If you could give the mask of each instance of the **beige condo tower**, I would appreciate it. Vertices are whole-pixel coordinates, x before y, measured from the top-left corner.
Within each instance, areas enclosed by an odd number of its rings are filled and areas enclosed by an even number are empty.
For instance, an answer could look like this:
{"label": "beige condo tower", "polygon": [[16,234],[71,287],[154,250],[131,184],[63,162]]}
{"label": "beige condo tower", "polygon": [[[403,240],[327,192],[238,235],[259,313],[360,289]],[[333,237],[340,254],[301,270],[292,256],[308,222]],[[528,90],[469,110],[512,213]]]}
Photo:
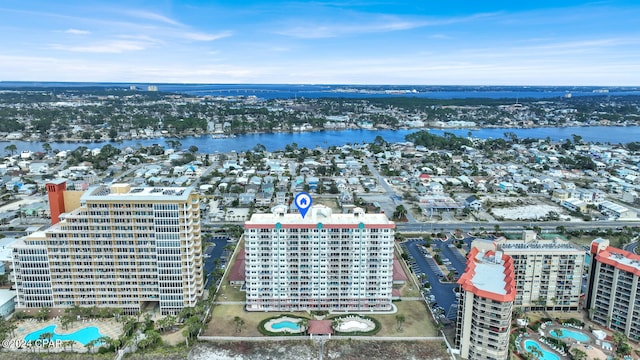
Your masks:
{"label": "beige condo tower", "polygon": [[18,241],[13,250],[13,267],[17,292],[16,309],[27,311],[41,307],[62,308],[74,306],[93,306],[124,309],[126,313],[136,313],[148,306],[158,306],[162,314],[175,314],[185,307],[193,307],[202,295],[204,286],[200,225],[199,198],[192,187],[132,187],[127,184],[116,184],[109,186],[102,185],[90,188],[85,193],[69,193],[76,198],[77,208],[60,215],[61,220],[46,230],[34,233]]}

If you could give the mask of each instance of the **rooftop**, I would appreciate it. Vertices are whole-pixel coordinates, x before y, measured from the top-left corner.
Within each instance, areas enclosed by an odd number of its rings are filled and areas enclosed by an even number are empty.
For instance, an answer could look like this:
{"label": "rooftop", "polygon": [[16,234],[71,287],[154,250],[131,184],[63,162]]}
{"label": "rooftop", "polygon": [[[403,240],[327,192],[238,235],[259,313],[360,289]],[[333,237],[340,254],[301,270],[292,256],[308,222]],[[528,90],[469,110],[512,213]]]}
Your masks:
{"label": "rooftop", "polygon": [[110,186],[102,185],[95,186],[89,189],[81,196],[81,201],[93,201],[116,200],[120,201],[145,200],[179,200],[186,201],[193,189],[192,187],[132,187],[128,184],[114,184]]}
{"label": "rooftop", "polygon": [[538,252],[542,250],[547,251],[553,251],[565,253],[569,250],[573,250],[581,253],[585,252],[580,247],[572,243],[559,239],[554,239],[550,240],[536,240],[532,241],[516,240],[503,240],[498,243],[499,248],[506,251],[512,250],[530,252]]}
{"label": "rooftop", "polygon": [[381,213],[369,214],[365,213],[363,209],[355,207],[352,213],[344,214],[337,214],[333,213],[332,209],[323,205],[313,205],[308,211],[305,217],[297,213],[287,213],[287,208],[284,206],[275,206],[271,213],[263,214],[254,214],[249,221],[245,222],[245,228],[272,226],[279,224],[285,228],[292,227],[312,227],[314,228],[323,226],[332,227],[338,226],[343,227],[356,228],[362,225],[366,228],[376,225],[377,228],[395,228],[395,223],[389,220],[386,215]]}
{"label": "rooftop", "polygon": [[514,274],[513,261],[511,257],[499,251],[482,251],[477,248],[473,248],[469,253],[466,270],[460,278],[458,282],[465,291],[469,291],[478,296],[491,299],[496,301],[505,302],[514,301],[516,292]]}
{"label": "rooftop", "polygon": [[0,305],[3,305],[17,296],[16,290],[4,289],[0,289]]}
{"label": "rooftop", "polygon": [[640,276],[640,256],[627,251],[609,246],[603,251],[599,252],[596,258],[599,261],[610,265],[620,269],[624,271],[632,273],[636,275],[636,276]]}
{"label": "rooftop", "polygon": [[332,320],[309,320],[308,325],[308,333],[312,335],[322,335],[333,334]]}

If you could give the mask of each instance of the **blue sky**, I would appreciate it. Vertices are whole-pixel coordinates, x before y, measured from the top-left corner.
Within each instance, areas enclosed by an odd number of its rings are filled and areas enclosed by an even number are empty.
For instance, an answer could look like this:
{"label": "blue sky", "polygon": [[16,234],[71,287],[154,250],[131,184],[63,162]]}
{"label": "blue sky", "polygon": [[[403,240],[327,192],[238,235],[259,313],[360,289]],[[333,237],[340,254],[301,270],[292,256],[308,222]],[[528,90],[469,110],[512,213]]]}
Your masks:
{"label": "blue sky", "polygon": [[151,1],[3,0],[0,6],[0,81],[84,81],[206,83],[244,83],[486,85],[640,85],[640,1],[511,1],[451,0],[438,2],[423,0],[401,1],[263,1],[259,0],[203,1]]}

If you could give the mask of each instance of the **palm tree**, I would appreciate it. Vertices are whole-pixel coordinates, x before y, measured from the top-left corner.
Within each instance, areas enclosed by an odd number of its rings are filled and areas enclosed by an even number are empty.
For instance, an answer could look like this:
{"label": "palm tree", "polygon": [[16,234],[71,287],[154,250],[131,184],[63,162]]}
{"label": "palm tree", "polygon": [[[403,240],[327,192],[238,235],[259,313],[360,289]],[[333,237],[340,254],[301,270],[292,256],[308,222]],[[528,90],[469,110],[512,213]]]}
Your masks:
{"label": "palm tree", "polygon": [[405,207],[402,205],[398,205],[395,210],[393,214],[393,218],[397,220],[405,220],[407,215],[407,211]]}
{"label": "palm tree", "polygon": [[235,327],[236,333],[240,333],[242,330],[245,324],[245,321],[241,318],[239,316],[235,316],[233,320],[235,324]]}
{"label": "palm tree", "polygon": [[560,328],[556,328],[552,331],[554,335],[554,336],[558,338],[561,338],[563,334],[562,330]]}
{"label": "palm tree", "polygon": [[396,331],[401,332],[402,332],[402,326],[406,319],[404,315],[400,314],[399,314],[395,316],[396,322]]}
{"label": "palm tree", "polygon": [[340,318],[334,318],[332,322],[332,326],[335,331],[340,331],[340,330],[342,323],[342,319]]}
{"label": "palm tree", "polygon": [[66,350],[67,347],[73,348],[75,341],[71,340],[66,340],[62,342],[63,349]]}
{"label": "palm tree", "polygon": [[51,309],[47,307],[43,307],[36,313],[35,317],[40,320],[42,321],[46,320],[49,315],[51,311]]}
{"label": "palm tree", "polygon": [[69,325],[73,323],[75,319],[75,316],[70,314],[64,314],[60,319],[60,323],[62,328],[66,330],[67,329]]}
{"label": "palm tree", "polygon": [[105,346],[111,346],[113,342],[113,340],[111,337],[107,336],[101,336],[96,339],[96,344],[94,345]]}
{"label": "palm tree", "polygon": [[616,331],[612,334],[612,337],[613,341],[616,346],[616,347],[620,347],[623,343],[625,343],[627,339],[625,335],[622,332]]}
{"label": "palm tree", "polygon": [[86,346],[88,352],[91,353],[93,352],[93,349],[96,344],[97,341],[95,340],[96,339],[92,340],[86,344],[85,343],[85,348]]}
{"label": "palm tree", "polygon": [[306,333],[308,329],[309,319],[303,318],[297,322],[297,324],[302,331],[302,332]]}
{"label": "palm tree", "polygon": [[535,356],[539,359],[540,358],[544,355],[540,350],[533,345],[529,345],[526,350]]}
{"label": "palm tree", "polygon": [[47,352],[49,352],[50,346],[49,347],[52,337],[53,337],[53,333],[49,332],[44,332],[46,333],[41,333],[39,337],[39,340],[41,340],[42,345],[46,347],[47,348]]}
{"label": "palm tree", "polygon": [[571,350],[572,359],[575,360],[587,360],[587,353],[577,348],[575,348]]}

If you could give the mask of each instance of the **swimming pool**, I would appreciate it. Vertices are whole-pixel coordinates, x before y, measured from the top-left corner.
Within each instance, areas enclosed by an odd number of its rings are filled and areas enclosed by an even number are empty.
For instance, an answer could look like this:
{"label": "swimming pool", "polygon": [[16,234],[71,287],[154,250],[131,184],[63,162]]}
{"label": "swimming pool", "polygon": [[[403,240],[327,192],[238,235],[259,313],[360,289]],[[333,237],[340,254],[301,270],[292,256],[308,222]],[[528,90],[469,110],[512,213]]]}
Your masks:
{"label": "swimming pool", "polygon": [[285,321],[275,322],[271,324],[271,327],[276,330],[285,329],[289,329],[293,331],[298,331],[300,330],[300,326],[296,323],[292,322],[293,321],[283,320]]}
{"label": "swimming pool", "polygon": [[542,353],[542,357],[538,357],[538,359],[543,360],[560,360],[559,356],[558,356],[551,352],[544,350],[536,341],[532,340],[525,340],[524,345],[525,348],[527,352],[532,353],[529,349],[530,346]]}
{"label": "swimming pool", "polygon": [[103,336],[99,331],[98,327],[92,326],[86,327],[69,334],[59,334],[55,332],[56,325],[50,325],[41,329],[30,333],[25,336],[24,339],[26,342],[33,341],[40,339],[40,335],[44,333],[52,333],[53,335],[50,340],[53,341],[62,340],[60,341],[72,340],[84,345]]}
{"label": "swimming pool", "polygon": [[550,335],[554,337],[563,339],[566,338],[571,338],[577,341],[582,342],[587,342],[591,339],[587,335],[581,332],[575,331],[565,328],[559,328],[562,332],[561,336],[557,336],[553,330],[550,331]]}

